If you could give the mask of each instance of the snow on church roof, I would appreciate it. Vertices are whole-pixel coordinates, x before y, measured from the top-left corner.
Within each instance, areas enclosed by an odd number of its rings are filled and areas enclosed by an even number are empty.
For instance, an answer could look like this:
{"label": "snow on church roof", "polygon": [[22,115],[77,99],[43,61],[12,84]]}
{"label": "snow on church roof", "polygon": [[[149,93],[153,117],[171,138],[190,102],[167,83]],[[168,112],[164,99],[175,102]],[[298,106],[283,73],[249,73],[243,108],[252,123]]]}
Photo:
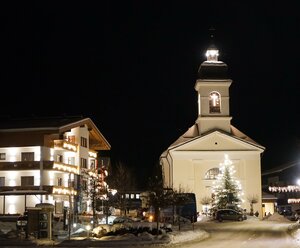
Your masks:
{"label": "snow on church roof", "polygon": [[[195,124],[192,126],[182,135],[174,142],[170,145],[168,149],[163,152],[161,156],[163,157],[167,154],[168,150],[169,150],[175,147],[182,145],[187,142],[200,137],[200,135],[198,129],[197,124]],[[242,132],[232,125],[231,126],[231,133],[229,133],[223,132],[226,134],[230,136],[232,136],[246,142],[256,146],[258,146],[261,148],[265,148],[258,143]],[[212,131],[216,131],[217,130],[213,130],[208,133],[211,133]],[[206,136],[204,135],[203,135],[201,136]]]}

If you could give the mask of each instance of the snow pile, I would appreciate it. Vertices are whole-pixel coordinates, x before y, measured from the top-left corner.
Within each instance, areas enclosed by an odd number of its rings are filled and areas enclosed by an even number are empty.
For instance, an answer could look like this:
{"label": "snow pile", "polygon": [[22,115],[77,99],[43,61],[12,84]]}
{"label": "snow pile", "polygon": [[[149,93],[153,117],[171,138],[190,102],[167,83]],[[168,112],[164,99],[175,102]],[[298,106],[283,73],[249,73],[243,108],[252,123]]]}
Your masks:
{"label": "snow pile", "polygon": [[16,223],[14,222],[1,222],[0,220],[0,232],[4,234],[6,234],[11,231],[16,230]]}
{"label": "snow pile", "polygon": [[268,216],[263,219],[269,221],[285,222],[292,222],[286,218],[282,215],[280,215],[280,214],[276,212],[272,215]]}
{"label": "snow pile", "polygon": [[209,237],[209,234],[206,232],[202,230],[196,230],[192,231],[176,232],[169,234],[171,244],[175,244],[183,242],[186,242],[194,240],[201,240],[205,239]]}

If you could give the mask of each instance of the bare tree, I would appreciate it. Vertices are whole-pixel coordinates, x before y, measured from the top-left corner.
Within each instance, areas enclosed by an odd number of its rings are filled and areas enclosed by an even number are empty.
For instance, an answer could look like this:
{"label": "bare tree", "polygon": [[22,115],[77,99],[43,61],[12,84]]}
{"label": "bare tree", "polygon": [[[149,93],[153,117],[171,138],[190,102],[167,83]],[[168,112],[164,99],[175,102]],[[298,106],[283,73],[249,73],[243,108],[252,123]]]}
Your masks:
{"label": "bare tree", "polygon": [[[153,207],[154,211],[155,219],[157,223],[157,234],[159,225],[161,209],[168,207],[173,207],[173,225],[174,223],[175,208],[179,210],[178,214],[181,215],[182,206],[191,200],[191,193],[187,193],[185,189],[181,186],[177,189],[168,188],[164,188],[162,176],[161,165],[157,164],[153,172],[153,176],[149,178],[148,186],[149,188],[149,205]],[[179,229],[180,231],[180,217],[178,219]],[[192,222],[194,219],[194,215],[190,216]]]}
{"label": "bare tree", "polygon": [[135,183],[136,181],[134,177],[131,169],[127,167],[122,163],[118,162],[114,168],[112,168],[112,170],[107,177],[107,182],[110,188],[112,189],[116,189],[117,193],[114,197],[110,198],[109,197],[110,204],[113,204],[122,211],[124,211],[125,216],[127,212],[127,208],[131,206],[127,205],[129,204],[128,200],[124,197],[123,197],[125,193],[135,189]]}
{"label": "bare tree", "polygon": [[149,178],[149,205],[153,207],[154,209],[154,220],[156,221],[157,225],[157,234],[159,233],[160,209],[171,205],[173,201],[174,192],[173,191],[168,189],[164,189],[163,184],[162,178],[161,177],[157,175]]}

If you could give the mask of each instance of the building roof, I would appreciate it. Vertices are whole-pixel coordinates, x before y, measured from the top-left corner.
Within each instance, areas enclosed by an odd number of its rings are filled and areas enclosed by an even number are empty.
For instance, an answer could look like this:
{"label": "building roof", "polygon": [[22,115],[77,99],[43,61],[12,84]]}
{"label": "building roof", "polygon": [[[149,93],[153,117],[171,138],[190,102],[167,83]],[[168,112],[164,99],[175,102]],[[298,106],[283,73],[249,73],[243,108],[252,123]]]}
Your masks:
{"label": "building roof", "polygon": [[262,191],[262,199],[265,200],[272,200],[276,201],[278,198],[275,196],[271,194],[264,191]]}
{"label": "building roof", "polygon": [[218,61],[213,63],[205,61],[200,66],[198,72],[198,79],[220,79],[224,80],[225,79],[229,79],[228,74],[228,69],[227,64],[223,63],[224,62]]}
{"label": "building roof", "polygon": [[84,125],[87,125],[88,129],[90,133],[90,148],[96,150],[110,150],[111,146],[105,138],[91,119],[81,116],[55,116],[51,117],[46,117],[8,118],[0,120],[0,133],[25,132],[42,131],[46,133],[63,133],[69,131],[70,129]]}
{"label": "building roof", "polygon": [[293,162],[289,162],[273,168],[265,171],[263,173],[262,171],[262,176],[270,175],[273,174],[282,172],[290,168],[292,168],[298,165],[299,165],[299,161],[291,161]]}
{"label": "building roof", "polygon": [[31,116],[33,117],[13,118],[1,118],[0,123],[0,130],[18,129],[35,128],[58,128],[83,119],[85,117],[81,116],[57,116],[45,117],[41,117]]}

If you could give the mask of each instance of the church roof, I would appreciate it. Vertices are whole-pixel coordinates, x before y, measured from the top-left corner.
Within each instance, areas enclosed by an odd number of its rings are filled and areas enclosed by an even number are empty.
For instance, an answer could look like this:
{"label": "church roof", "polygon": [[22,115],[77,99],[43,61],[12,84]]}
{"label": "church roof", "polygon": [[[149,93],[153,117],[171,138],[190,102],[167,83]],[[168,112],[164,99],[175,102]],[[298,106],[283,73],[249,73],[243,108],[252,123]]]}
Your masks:
{"label": "church roof", "polygon": [[200,66],[198,70],[198,79],[229,79],[228,74],[228,69],[227,64],[224,63],[220,61],[215,62],[211,62],[205,61]]}
{"label": "church roof", "polygon": [[[205,134],[200,135],[199,131],[198,130],[197,124],[195,124],[192,126],[182,135],[174,142],[169,146],[169,148],[162,153],[162,156],[166,155],[167,151],[172,148],[180,146],[188,142],[197,138],[202,137],[206,135],[215,131],[216,131],[216,130],[212,130],[208,132]],[[217,130],[218,131],[221,132],[245,142],[261,148],[265,148],[258,143],[242,132],[232,125],[231,126],[231,133],[228,133],[221,130]]]}

